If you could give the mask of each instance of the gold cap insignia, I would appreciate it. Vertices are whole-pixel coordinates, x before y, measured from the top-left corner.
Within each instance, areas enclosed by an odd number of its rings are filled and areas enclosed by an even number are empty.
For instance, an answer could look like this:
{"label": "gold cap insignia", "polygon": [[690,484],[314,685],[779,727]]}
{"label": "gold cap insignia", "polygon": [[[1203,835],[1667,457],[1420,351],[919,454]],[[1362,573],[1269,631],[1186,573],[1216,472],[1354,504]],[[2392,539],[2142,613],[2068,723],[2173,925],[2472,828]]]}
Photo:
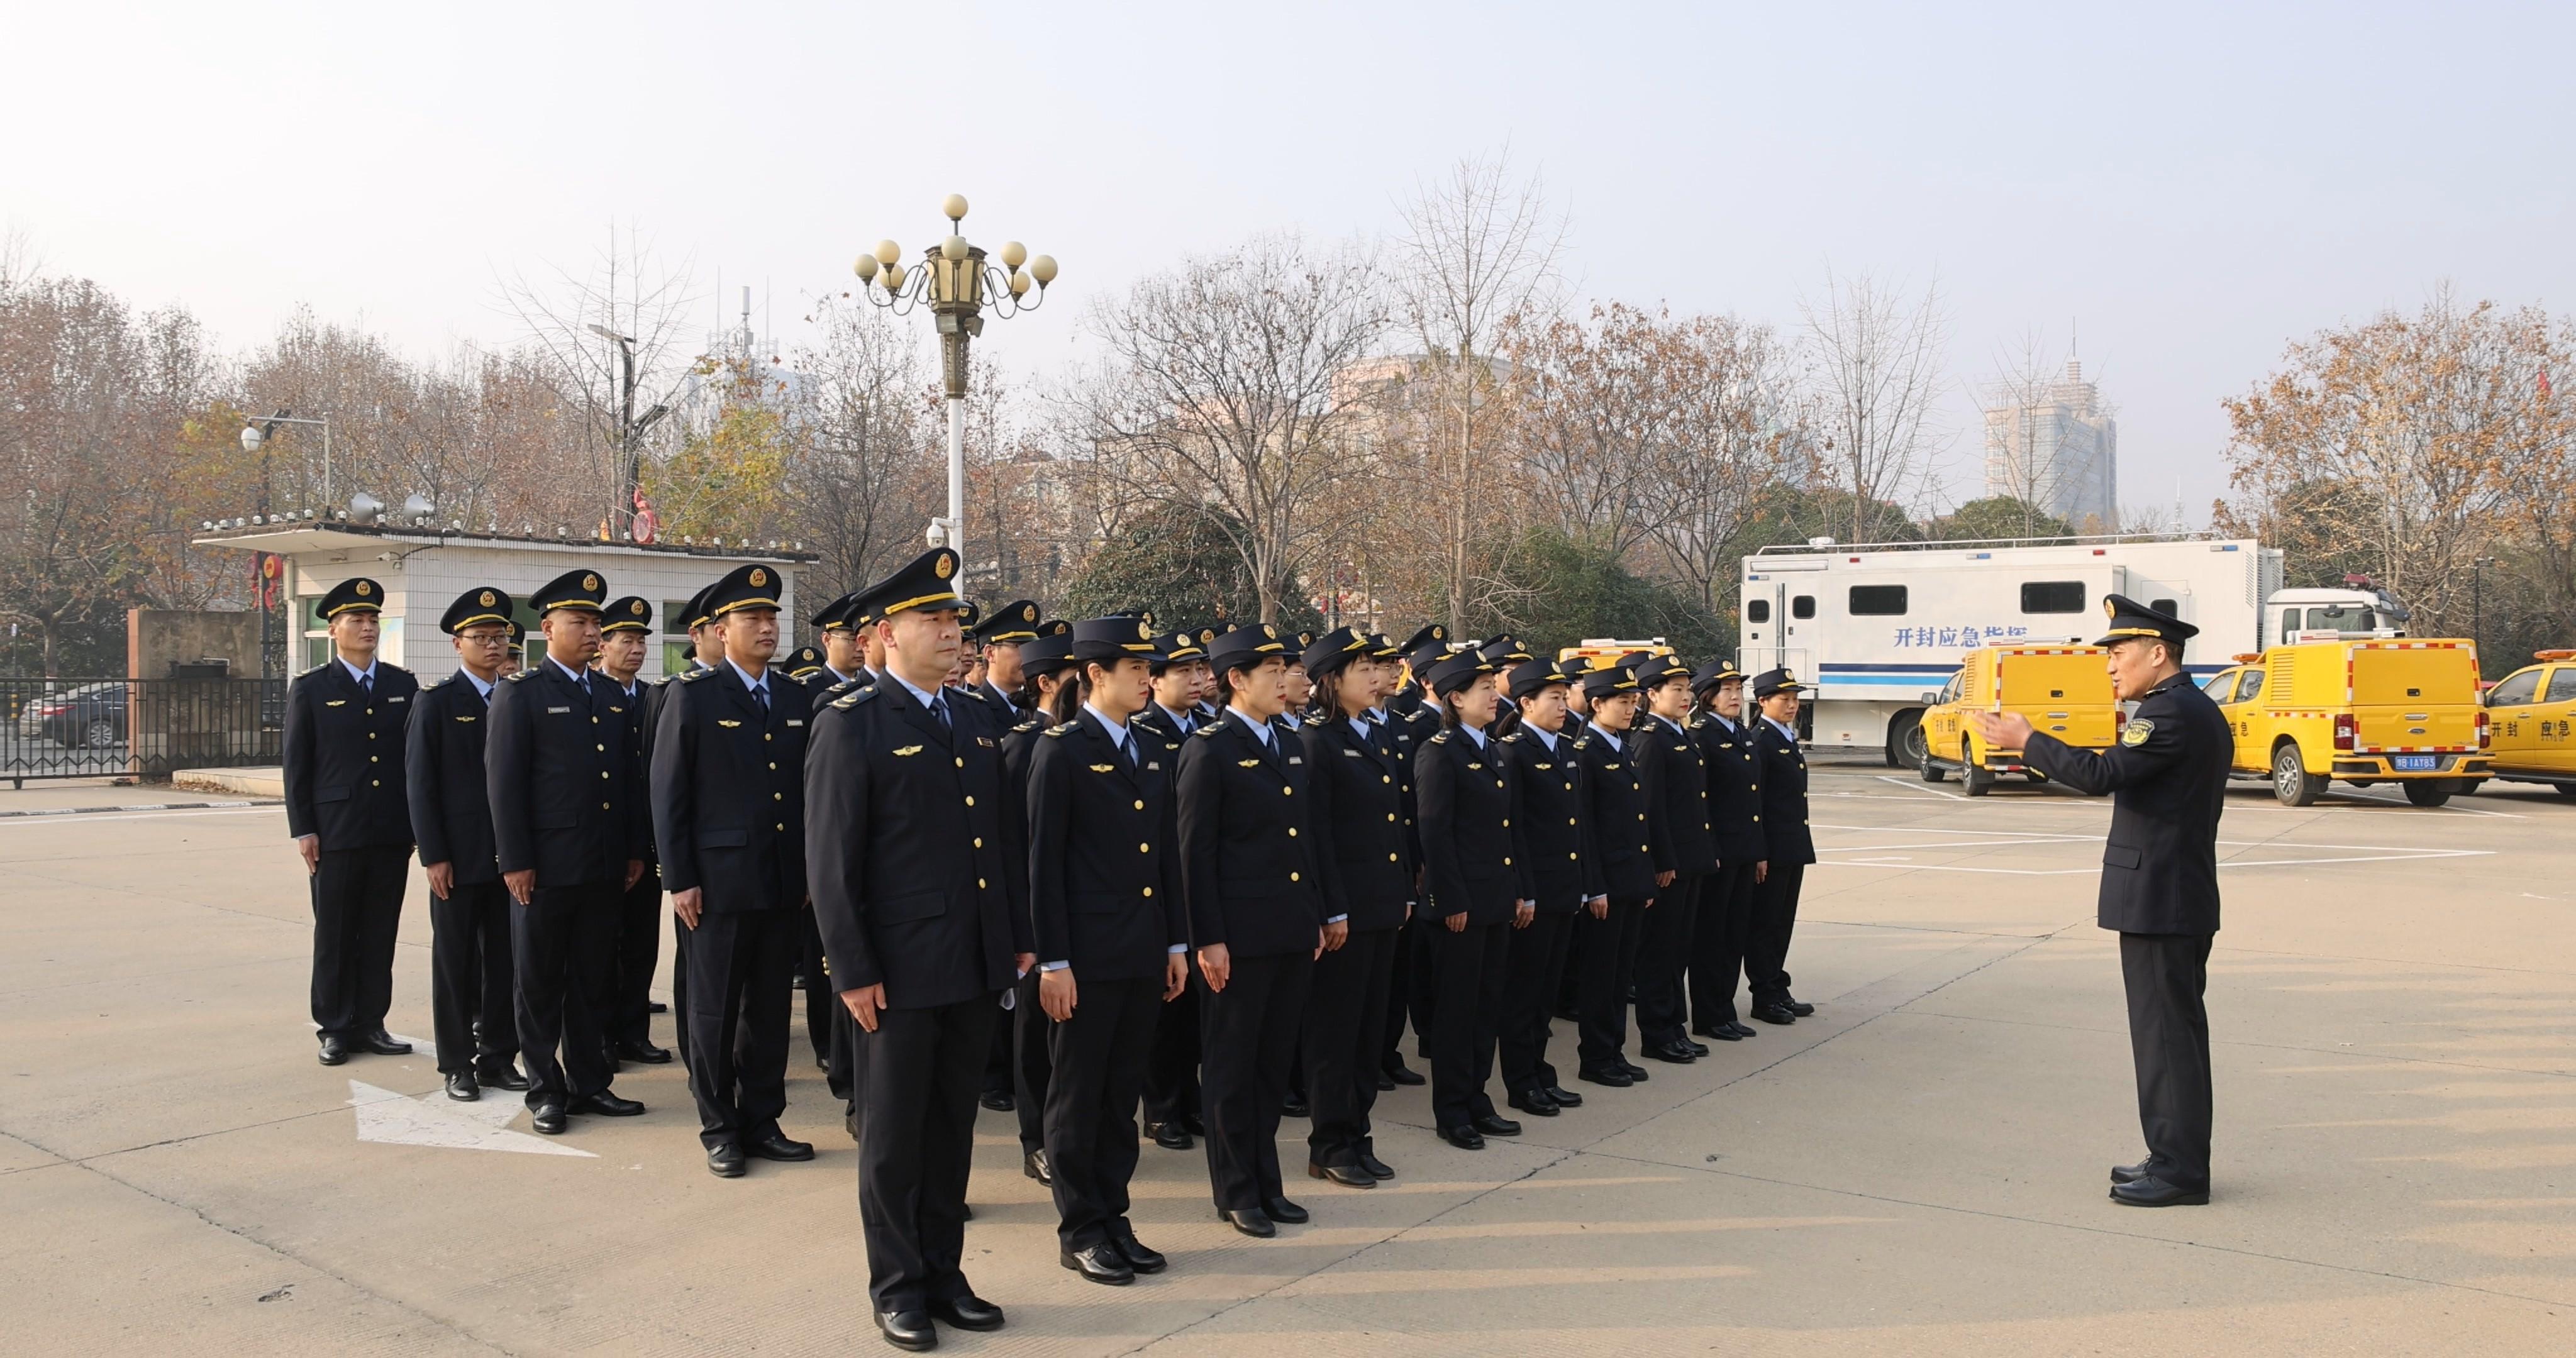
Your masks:
{"label": "gold cap insignia", "polygon": [[940,580],[946,580],[951,576],[954,570],[954,562],[948,555],[943,554],[936,559],[934,566],[934,573]]}
{"label": "gold cap insignia", "polygon": [[630,613],[640,616],[646,611],[646,604],[640,599],[630,602]]}
{"label": "gold cap insignia", "polygon": [[495,592],[487,589],[480,593],[479,602],[481,606],[489,607],[497,605],[497,598]]}
{"label": "gold cap insignia", "polygon": [[1796,682],[1794,673],[1784,666],[1781,671],[1781,678],[1783,682]]}
{"label": "gold cap insignia", "polygon": [[2103,610],[2107,618],[2117,616],[2116,607],[2111,598],[2105,597],[2102,602]]}
{"label": "gold cap insignia", "polygon": [[601,583],[596,575],[586,573],[583,578],[582,587],[586,591],[599,589]]}
{"label": "gold cap insignia", "polygon": [[1214,628],[1202,628],[1197,637],[1201,644],[1212,642],[1214,634]]}
{"label": "gold cap insignia", "polygon": [[1033,604],[1022,609],[1023,621],[1032,622],[1036,621],[1037,611]]}
{"label": "gold cap insignia", "polygon": [[1445,640],[1445,631],[1442,627],[1435,625],[1430,630],[1430,635],[1433,640]]}
{"label": "gold cap insignia", "polygon": [[360,597],[366,597],[372,593],[372,586],[368,581],[360,580],[355,583],[353,592]]}
{"label": "gold cap insignia", "polygon": [[755,567],[751,572],[748,578],[749,583],[755,587],[764,587],[768,584],[767,574],[764,569]]}
{"label": "gold cap insignia", "polygon": [[1138,628],[1138,634],[1141,639],[1146,639],[1150,640],[1151,636],[1150,624],[1145,622],[1140,622]]}

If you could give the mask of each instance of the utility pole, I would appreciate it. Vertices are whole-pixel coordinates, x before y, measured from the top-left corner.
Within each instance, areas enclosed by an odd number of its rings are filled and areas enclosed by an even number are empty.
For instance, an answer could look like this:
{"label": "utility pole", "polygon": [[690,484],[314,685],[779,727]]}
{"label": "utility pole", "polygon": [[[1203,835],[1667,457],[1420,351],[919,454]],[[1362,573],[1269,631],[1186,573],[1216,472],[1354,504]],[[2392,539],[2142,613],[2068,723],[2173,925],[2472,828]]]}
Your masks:
{"label": "utility pole", "polygon": [[591,333],[613,341],[618,346],[621,370],[618,444],[620,491],[609,520],[611,540],[621,536],[631,538],[637,495],[640,491],[642,435],[670,412],[667,405],[657,403],[638,418],[634,410],[637,382],[635,367],[635,339],[595,322],[587,327]]}

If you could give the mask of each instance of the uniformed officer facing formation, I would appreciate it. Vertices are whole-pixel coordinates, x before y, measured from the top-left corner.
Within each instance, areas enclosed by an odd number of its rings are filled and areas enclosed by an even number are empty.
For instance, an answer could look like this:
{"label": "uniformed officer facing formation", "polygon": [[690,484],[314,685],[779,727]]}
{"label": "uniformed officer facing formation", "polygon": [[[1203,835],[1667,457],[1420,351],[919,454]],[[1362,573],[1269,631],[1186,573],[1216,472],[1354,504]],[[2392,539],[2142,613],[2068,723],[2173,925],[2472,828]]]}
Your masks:
{"label": "uniformed officer facing formation", "polygon": [[489,718],[487,780],[499,864],[511,898],[518,1026],[530,1087],[526,1097],[538,1132],[560,1134],[571,1112],[630,1117],[644,1106],[612,1093],[609,1029],[614,1004],[615,944],[620,898],[642,875],[649,828],[638,736],[642,714],[618,686],[588,668],[598,651],[604,584],[596,573],[577,569],[540,588],[533,597],[545,643],[545,659],[497,686]]}
{"label": "uniformed officer facing formation", "polygon": [[1773,1024],[1787,1024],[1813,1013],[1815,1007],[1794,997],[1785,963],[1792,939],[1805,868],[1816,860],[1809,823],[1806,762],[1796,737],[1796,724],[1805,686],[1783,667],[1759,674],[1750,682],[1761,714],[1755,732],[1761,787],[1761,813],[1767,858],[1753,913],[1745,928],[1744,967],[1754,1018]]}
{"label": "uniformed officer facing formation", "polygon": [[2197,628],[2117,594],[2103,601],[2111,623],[2101,641],[2117,698],[2139,704],[2115,747],[2100,754],[2072,749],[2015,713],[1978,715],[1981,737],[1997,749],[2021,749],[2025,763],[2079,793],[2115,796],[2099,891],[2099,925],[2119,932],[2141,1123],[2149,1154],[2144,1161],[2111,1169],[2113,1199],[2142,1207],[2207,1203],[2213,1102],[2205,998],[2207,962],[2221,914],[2214,847],[2231,750],[2231,731],[2217,707],[2182,671],[2184,645]]}
{"label": "uniformed officer facing formation", "polygon": [[290,684],[284,721],[283,774],[289,828],[309,873],[315,924],[310,1006],[322,1065],[340,1065],[351,1049],[396,1056],[413,1050],[383,1029],[392,993],[391,972],[413,833],[406,804],[405,727],[419,686],[409,671],[377,660],[382,589],[373,579],[353,578],[333,587],[320,601],[334,655]]}
{"label": "uniformed officer facing formation", "polygon": [[409,813],[429,891],[432,928],[432,1010],[439,1065],[449,1098],[478,1100],[482,1086],[524,1091],[528,1082],[518,1073],[510,903],[500,877],[488,795],[485,754],[490,700],[507,660],[513,601],[505,591],[479,586],[460,594],[443,615],[440,626],[451,638],[461,668],[421,692],[414,702],[405,741]]}
{"label": "uniformed officer facing formation", "polygon": [[777,1161],[811,1160],[813,1148],[782,1133],[792,973],[806,915],[803,773],[808,727],[807,690],[770,667],[779,638],[778,576],[766,565],[745,565],[728,574],[708,592],[707,610],[723,643],[724,663],[677,678],[659,714],[650,775],[653,821],[674,913],[692,937],[683,963],[693,971],[680,1021],[690,1031],[691,1079],[710,1171],[719,1177],[741,1177],[748,1157]]}
{"label": "uniformed officer facing formation", "polygon": [[808,881],[833,983],[861,1030],[855,1099],[860,1140],[859,1193],[875,1322],[890,1343],[917,1350],[937,1344],[934,1319],[971,1330],[999,1328],[1003,1312],[975,1295],[960,1267],[978,1082],[1002,992],[1035,961],[1025,901],[1027,863],[1020,791],[1007,785],[998,756],[1002,728],[984,699],[943,688],[961,648],[955,552],[931,551],[868,592],[862,611],[876,617],[888,669],[882,681],[839,697],[817,717],[806,767]]}
{"label": "uniformed officer facing formation", "polygon": [[[610,1025],[612,1060],[663,1065],[673,1054],[650,1041],[651,985],[658,964],[660,917],[664,887],[652,843],[647,840],[644,873],[622,894],[617,929],[615,990]],[[603,611],[597,670],[623,691],[627,713],[650,717],[649,691],[641,686],[640,676],[651,634],[652,609],[647,600],[630,595],[613,601]]]}

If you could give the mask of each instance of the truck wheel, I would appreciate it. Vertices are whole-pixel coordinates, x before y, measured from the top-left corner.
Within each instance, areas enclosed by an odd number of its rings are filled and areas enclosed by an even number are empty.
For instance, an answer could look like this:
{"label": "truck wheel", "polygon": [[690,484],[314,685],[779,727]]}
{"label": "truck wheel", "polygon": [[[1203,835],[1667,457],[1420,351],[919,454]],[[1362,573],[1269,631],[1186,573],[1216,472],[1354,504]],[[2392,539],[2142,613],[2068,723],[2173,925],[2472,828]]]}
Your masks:
{"label": "truck wheel", "polygon": [[2449,780],[2447,785],[2454,796],[2475,796],[2485,779],[2463,777]]}
{"label": "truck wheel", "polygon": [[1963,745],[1961,758],[1963,791],[1969,797],[1981,797],[1987,795],[1994,785],[1997,777],[1992,771],[1983,768],[1975,762],[1972,747]]}
{"label": "truck wheel", "polygon": [[1898,714],[1892,719],[1886,750],[1887,766],[1893,768],[1911,767],[1920,770],[1928,768],[1928,750],[1920,712],[1909,710]]}
{"label": "truck wheel", "polygon": [[2452,795],[2450,780],[2411,780],[2402,784],[2408,801],[2418,807],[2432,808],[2444,805]]}
{"label": "truck wheel", "polygon": [[2304,768],[2303,759],[2295,742],[2284,741],[2274,752],[2271,780],[2278,800],[2286,806],[2305,807],[2313,805],[2321,795],[2326,781],[2309,774]]}
{"label": "truck wheel", "polygon": [[1945,781],[1946,771],[1941,764],[1929,757],[1928,753],[1920,762],[1919,769],[1922,780],[1928,783],[1939,783]]}
{"label": "truck wheel", "polygon": [[2565,796],[2576,797],[2576,783],[2561,782],[2553,785],[2558,793]]}

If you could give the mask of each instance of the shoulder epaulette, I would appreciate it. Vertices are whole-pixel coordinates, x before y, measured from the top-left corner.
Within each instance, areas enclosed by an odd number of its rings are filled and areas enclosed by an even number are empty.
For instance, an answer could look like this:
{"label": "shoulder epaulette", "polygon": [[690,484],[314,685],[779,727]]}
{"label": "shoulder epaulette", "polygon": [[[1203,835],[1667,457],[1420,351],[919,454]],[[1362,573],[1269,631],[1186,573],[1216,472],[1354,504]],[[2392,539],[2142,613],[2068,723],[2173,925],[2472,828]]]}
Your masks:
{"label": "shoulder epaulette", "polygon": [[1505,743],[1518,743],[1521,737],[1521,733],[1516,731],[1500,738]]}
{"label": "shoulder epaulette", "polygon": [[1199,728],[1194,734],[1197,738],[1204,738],[1211,737],[1224,728],[1223,722],[1216,722]]}
{"label": "shoulder epaulette", "polygon": [[1429,738],[1428,743],[1437,744],[1445,744],[1448,740],[1449,732],[1445,730]]}
{"label": "shoulder epaulette", "polygon": [[326,661],[308,669],[297,676],[297,678],[308,678],[321,673],[328,669],[332,662]]}
{"label": "shoulder epaulette", "polygon": [[1047,729],[1043,734],[1051,738],[1064,736],[1078,729],[1079,722],[1064,722]]}
{"label": "shoulder epaulette", "polygon": [[517,683],[524,682],[541,672],[533,669],[516,671],[504,677],[506,682]]}
{"label": "shoulder epaulette", "polygon": [[879,690],[872,685],[859,688],[852,692],[833,701],[832,706],[839,710],[851,710],[876,696]]}
{"label": "shoulder epaulette", "polygon": [[1032,717],[1017,724],[1010,728],[1010,734],[1020,734],[1037,728],[1041,724],[1038,718]]}
{"label": "shoulder epaulette", "polygon": [[1577,750],[1588,750],[1593,743],[1591,737],[1587,735],[1578,737],[1572,743]]}
{"label": "shoulder epaulette", "polygon": [[971,696],[980,702],[989,704],[991,700],[978,688],[952,689],[947,692]]}
{"label": "shoulder epaulette", "polygon": [[714,668],[702,668],[682,673],[676,677],[677,681],[683,683],[693,683],[698,682],[716,673]]}

